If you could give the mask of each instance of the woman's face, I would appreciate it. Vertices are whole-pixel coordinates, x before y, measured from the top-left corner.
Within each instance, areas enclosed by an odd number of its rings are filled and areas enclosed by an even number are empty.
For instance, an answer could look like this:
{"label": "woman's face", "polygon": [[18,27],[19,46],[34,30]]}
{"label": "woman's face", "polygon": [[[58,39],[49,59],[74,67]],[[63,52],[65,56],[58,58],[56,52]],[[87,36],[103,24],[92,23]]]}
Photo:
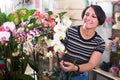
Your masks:
{"label": "woman's face", "polygon": [[84,15],[83,20],[84,27],[88,29],[92,29],[97,27],[99,23],[97,16],[95,13],[94,9],[91,7],[87,9]]}

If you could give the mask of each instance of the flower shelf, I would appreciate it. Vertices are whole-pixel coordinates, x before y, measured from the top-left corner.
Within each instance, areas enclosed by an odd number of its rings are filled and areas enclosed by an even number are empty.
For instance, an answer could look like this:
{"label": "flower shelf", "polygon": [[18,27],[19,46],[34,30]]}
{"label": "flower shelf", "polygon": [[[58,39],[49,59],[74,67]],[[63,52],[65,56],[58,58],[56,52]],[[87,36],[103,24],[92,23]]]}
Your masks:
{"label": "flower shelf", "polygon": [[120,29],[112,29],[112,35],[116,37],[120,37]]}

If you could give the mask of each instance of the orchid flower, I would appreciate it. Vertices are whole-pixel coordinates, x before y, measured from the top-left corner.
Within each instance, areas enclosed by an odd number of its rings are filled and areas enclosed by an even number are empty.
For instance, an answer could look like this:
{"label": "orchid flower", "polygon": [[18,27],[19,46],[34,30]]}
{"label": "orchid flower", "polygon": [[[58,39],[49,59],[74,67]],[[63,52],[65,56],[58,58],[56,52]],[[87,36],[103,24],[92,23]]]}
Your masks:
{"label": "orchid flower", "polygon": [[65,26],[61,24],[57,24],[54,28],[54,31],[57,32],[65,32],[66,31],[66,27]]}
{"label": "orchid flower", "polygon": [[72,23],[72,21],[68,18],[70,17],[65,16],[62,20],[64,25],[66,28],[66,29],[70,27]]}
{"label": "orchid flower", "polygon": [[58,32],[54,34],[54,39],[59,40],[60,40],[64,39],[66,35],[65,32]]}
{"label": "orchid flower", "polygon": [[53,57],[52,51],[49,51],[46,55],[46,57],[50,58]]}
{"label": "orchid flower", "polygon": [[60,53],[65,51],[65,46],[62,44],[58,45],[55,45],[54,47],[54,51]]}
{"label": "orchid flower", "polygon": [[54,39],[53,41],[52,39],[51,45],[53,46],[60,45],[61,44],[60,40]]}
{"label": "orchid flower", "polygon": [[16,30],[15,24],[12,22],[5,22],[3,25],[4,29],[9,30],[12,32],[14,32],[14,30]]}
{"label": "orchid flower", "polygon": [[10,32],[4,31],[0,31],[0,42],[7,41],[9,41],[10,36]]}

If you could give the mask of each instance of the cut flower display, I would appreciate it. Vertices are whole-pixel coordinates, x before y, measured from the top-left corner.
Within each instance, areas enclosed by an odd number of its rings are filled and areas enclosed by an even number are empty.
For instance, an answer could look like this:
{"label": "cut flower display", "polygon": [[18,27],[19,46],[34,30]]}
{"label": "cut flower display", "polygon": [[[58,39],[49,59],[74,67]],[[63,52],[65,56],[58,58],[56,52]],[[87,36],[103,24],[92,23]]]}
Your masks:
{"label": "cut flower display", "polygon": [[105,23],[106,27],[111,28],[112,28],[113,21],[114,22],[115,22],[113,18],[110,17],[106,18],[105,22],[106,20],[106,25]]}
{"label": "cut flower display", "polygon": [[[56,57],[57,53],[63,53],[65,52],[65,48],[62,42],[60,41],[64,39],[66,35],[66,31],[70,26],[72,24],[68,17],[64,15],[67,12],[63,12],[56,14],[52,13],[54,12],[49,11],[45,13],[41,13],[40,11],[34,9],[30,10],[29,10],[25,8],[20,8],[22,9],[19,9],[14,12],[7,15],[3,13],[0,13],[1,20],[0,25],[0,59],[4,61],[5,63],[5,70],[4,68],[2,73],[1,71],[2,76],[0,78],[3,79],[8,80],[8,76],[12,78],[10,79],[20,80],[18,79],[27,80],[34,80],[34,78],[28,75],[26,75],[24,74],[28,63],[35,72],[34,75],[37,75],[37,79],[39,80],[43,79],[43,73],[46,71],[52,71],[52,68],[47,66],[48,64],[52,64],[48,62],[55,57]],[[16,73],[16,77],[15,74],[13,77],[14,72]],[[19,76],[24,76],[23,78]],[[0,67],[1,69],[1,65]]]}
{"label": "cut flower display", "polygon": [[108,17],[108,19],[107,17],[105,21],[108,22],[114,22],[114,19],[110,17]]}

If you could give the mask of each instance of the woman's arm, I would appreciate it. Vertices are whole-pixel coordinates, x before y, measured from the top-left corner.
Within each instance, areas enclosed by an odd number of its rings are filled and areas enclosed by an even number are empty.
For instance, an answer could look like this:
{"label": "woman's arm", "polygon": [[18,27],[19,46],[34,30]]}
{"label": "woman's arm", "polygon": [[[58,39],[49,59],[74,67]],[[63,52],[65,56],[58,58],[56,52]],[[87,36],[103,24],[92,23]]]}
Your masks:
{"label": "woman's arm", "polygon": [[[94,51],[90,58],[89,62],[88,60],[88,63],[83,64],[77,66],[79,66],[79,70],[81,72],[89,71],[96,67],[97,64],[99,63],[102,56],[102,53],[98,52],[99,51]],[[78,69],[78,67],[75,65],[69,62],[60,61],[62,62],[60,62],[60,66],[65,72],[72,71],[77,71]]]}

